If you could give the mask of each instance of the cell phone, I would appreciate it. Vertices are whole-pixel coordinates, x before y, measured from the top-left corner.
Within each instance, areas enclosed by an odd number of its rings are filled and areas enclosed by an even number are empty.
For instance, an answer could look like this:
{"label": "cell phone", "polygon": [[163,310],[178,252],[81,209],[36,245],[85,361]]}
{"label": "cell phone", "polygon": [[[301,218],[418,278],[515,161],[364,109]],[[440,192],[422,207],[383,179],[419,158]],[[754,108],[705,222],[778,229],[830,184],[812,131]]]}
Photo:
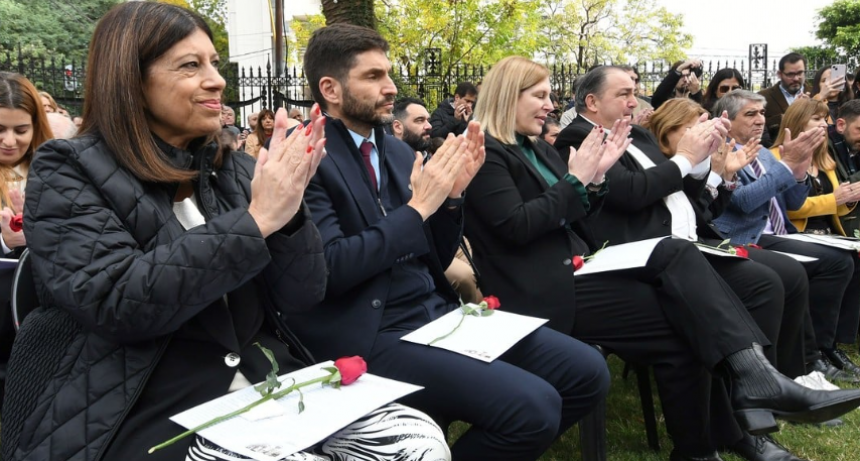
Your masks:
{"label": "cell phone", "polygon": [[831,66],[831,73],[829,79],[830,82],[833,82],[841,78],[844,79],[846,72],[846,64],[835,64]]}

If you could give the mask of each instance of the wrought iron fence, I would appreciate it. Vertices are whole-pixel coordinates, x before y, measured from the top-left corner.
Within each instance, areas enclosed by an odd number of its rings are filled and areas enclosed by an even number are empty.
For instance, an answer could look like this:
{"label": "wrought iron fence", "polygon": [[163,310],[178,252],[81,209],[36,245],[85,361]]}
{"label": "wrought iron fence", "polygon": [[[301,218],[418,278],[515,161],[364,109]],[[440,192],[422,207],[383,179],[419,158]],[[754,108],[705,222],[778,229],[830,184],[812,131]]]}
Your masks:
{"label": "wrought iron fence", "polygon": [[[254,68],[240,68],[234,64],[226,64],[220,69],[227,83],[223,102],[237,110],[237,116],[245,116],[265,108],[288,107],[310,107],[313,103],[307,80],[299,67],[288,68],[283,76],[276,76],[271,64]],[[0,71],[18,72],[26,76],[41,90],[50,93],[58,103],[73,114],[80,114],[84,99],[84,82],[87,70],[83,62],[59,62],[53,59],[35,58],[23,54],[19,48],[17,52],[10,52],[0,57]],[[412,65],[396,65],[391,73],[401,94],[420,98],[425,101],[431,111],[452,93],[458,83],[464,81],[479,83],[490,68],[466,64],[455,66],[443,73],[439,65],[440,49],[426,49],[423,62]],[[728,67],[737,68],[747,80],[747,87],[756,90],[770,85],[775,79],[776,60],[768,61],[766,45],[750,45],[750,56],[731,59],[707,61],[703,64],[702,85],[706,85],[717,70]],[[549,66],[551,85],[556,94],[564,100],[572,94],[575,79],[586,70],[568,64],[554,64]],[[639,63],[635,66],[639,73],[643,94],[650,95],[669,71],[670,67],[666,62]],[[810,71],[829,63],[808,63]],[[848,67],[857,66],[853,59]]]}

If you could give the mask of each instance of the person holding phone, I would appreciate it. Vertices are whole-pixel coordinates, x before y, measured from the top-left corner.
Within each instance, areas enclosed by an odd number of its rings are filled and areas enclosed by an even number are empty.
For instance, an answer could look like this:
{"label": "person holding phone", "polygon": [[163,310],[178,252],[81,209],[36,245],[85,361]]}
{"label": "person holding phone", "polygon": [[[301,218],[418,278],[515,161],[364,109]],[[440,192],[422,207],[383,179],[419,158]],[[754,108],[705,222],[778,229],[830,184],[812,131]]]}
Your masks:
{"label": "person holding phone", "polygon": [[687,97],[699,103],[702,103],[702,95],[700,78],[702,74],[702,61],[697,59],[691,59],[684,61],[679,61],[674,63],[670,71],[660,84],[655,90],[651,100],[651,104],[656,111],[664,102],[670,99],[680,97]]}
{"label": "person holding phone", "polygon": [[844,103],[853,99],[854,95],[852,88],[847,83],[845,77],[846,69],[844,64],[833,64],[835,65],[823,67],[817,71],[813,80],[812,98],[821,101],[826,102],[829,110],[829,116],[827,121],[829,125],[834,125],[838,115],[838,109]]}
{"label": "person holding phone", "polygon": [[462,82],[457,85],[453,97],[442,102],[433,113],[430,119],[431,129],[431,137],[435,137],[446,138],[449,133],[456,135],[462,134],[465,130],[472,117],[472,110],[477,100],[478,90],[471,82]]}

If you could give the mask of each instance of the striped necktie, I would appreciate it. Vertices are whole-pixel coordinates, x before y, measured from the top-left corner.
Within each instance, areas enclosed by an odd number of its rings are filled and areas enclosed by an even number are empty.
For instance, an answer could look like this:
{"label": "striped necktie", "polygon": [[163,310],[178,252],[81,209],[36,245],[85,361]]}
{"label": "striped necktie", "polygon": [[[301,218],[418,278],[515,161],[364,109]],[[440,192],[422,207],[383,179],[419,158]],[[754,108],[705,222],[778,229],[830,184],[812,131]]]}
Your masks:
{"label": "striped necktie", "polygon": [[[775,235],[783,235],[787,234],[785,227],[784,219],[780,209],[780,207],[776,197],[771,197],[769,205],[769,219]],[[750,164],[757,178],[761,177],[763,173],[762,167],[758,160],[759,159],[754,159]]]}

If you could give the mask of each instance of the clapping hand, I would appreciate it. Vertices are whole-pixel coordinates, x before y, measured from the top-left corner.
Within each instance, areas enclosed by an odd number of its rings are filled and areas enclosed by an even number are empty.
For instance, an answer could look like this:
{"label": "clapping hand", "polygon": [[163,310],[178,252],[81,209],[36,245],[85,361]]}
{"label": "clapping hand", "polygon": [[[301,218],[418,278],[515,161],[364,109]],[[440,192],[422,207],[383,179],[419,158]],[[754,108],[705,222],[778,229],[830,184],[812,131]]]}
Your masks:
{"label": "clapping hand", "polygon": [[734,179],[735,174],[754,160],[757,156],[761,148],[760,143],[758,139],[752,139],[739,149],[735,150],[736,140],[732,139],[726,143],[711,156],[711,163],[712,171],[720,176],[726,181],[730,181]]}
{"label": "clapping hand", "polygon": [[631,124],[629,120],[617,120],[613,125],[610,136],[606,137],[603,155],[600,160],[596,171],[592,180],[593,183],[602,183],[606,172],[613,166],[624,153],[630,145],[632,141],[629,137],[631,130]]}
{"label": "clapping hand", "polygon": [[584,185],[590,184],[593,180],[600,166],[600,161],[604,154],[606,146],[603,139],[604,132],[602,127],[594,126],[590,133],[583,141],[578,149],[574,149],[571,145],[568,163],[569,174],[575,177]]}
{"label": "clapping hand", "polygon": [[697,165],[703,161],[710,155],[717,150],[722,143],[725,135],[725,129],[724,122],[720,119],[708,120],[708,114],[704,113],[699,119],[697,123],[685,133],[679,141],[675,154],[687,158],[691,165]]}
{"label": "clapping hand", "polygon": [[451,191],[449,197],[454,198],[461,197],[466,188],[483,164],[485,159],[484,134],[480,127],[480,123],[475,120],[469,123],[465,133],[464,143],[465,143],[463,166],[459,175],[457,178]]}
{"label": "clapping hand", "polygon": [[285,226],[299,210],[304,192],[325,153],[325,140],[324,133],[325,117],[321,116],[319,106],[314,104],[311,114],[311,120],[307,126],[297,126],[289,137],[285,137],[287,129],[287,112],[282,108],[278,109],[275,118],[275,125],[269,149],[262,148],[259,153],[251,186],[252,196],[248,211],[259,226],[262,235],[266,237]]}
{"label": "clapping hand", "polygon": [[779,146],[780,157],[785,164],[789,166],[797,180],[801,180],[805,177],[814,152],[825,140],[826,131],[824,127],[820,126],[803,132],[795,139],[792,139],[791,132],[787,127],[785,130],[784,143]]}
{"label": "clapping hand", "polygon": [[[416,152],[416,157],[410,179],[410,183],[412,187],[412,196],[407,205],[413,208],[426,220],[437,210],[451,193],[454,186],[458,181],[464,165],[468,156],[466,152],[470,144],[465,135],[456,136],[449,134],[443,145],[439,147],[434,155],[424,164],[422,154]],[[483,162],[483,146],[480,147],[481,162]],[[482,135],[480,141],[481,145],[483,141]]]}
{"label": "clapping hand", "polygon": [[835,190],[834,195],[837,205],[842,205],[846,203],[852,203],[860,201],[860,183],[846,183],[848,182],[840,184]]}

